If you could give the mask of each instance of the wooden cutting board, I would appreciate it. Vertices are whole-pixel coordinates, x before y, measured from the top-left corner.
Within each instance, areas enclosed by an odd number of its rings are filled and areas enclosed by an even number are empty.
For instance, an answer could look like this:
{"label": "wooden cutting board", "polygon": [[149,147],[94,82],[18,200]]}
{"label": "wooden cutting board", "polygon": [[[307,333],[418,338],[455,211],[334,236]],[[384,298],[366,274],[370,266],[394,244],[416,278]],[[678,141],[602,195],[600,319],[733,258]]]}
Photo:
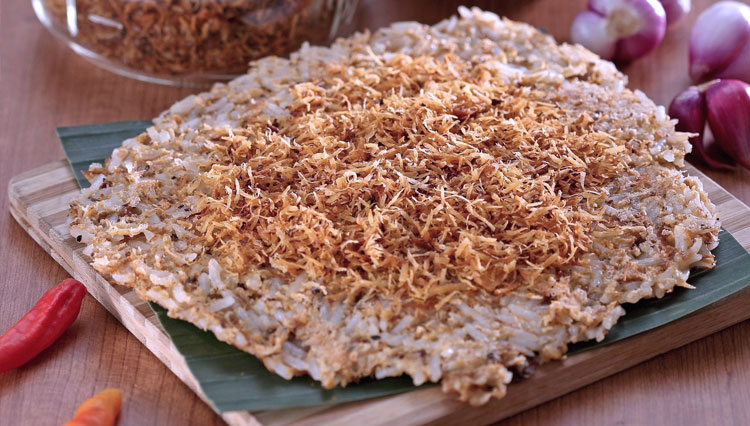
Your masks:
{"label": "wooden cutting board", "polygon": [[[533,376],[511,386],[506,397],[476,408],[458,402],[442,393],[438,387],[425,388],[398,395],[332,406],[257,412],[236,411],[222,413],[222,418],[231,426],[262,425],[346,425],[366,423],[381,425],[454,424],[485,424],[497,421],[567,393],[744,320],[750,318],[750,287],[732,296],[715,303],[693,314],[648,332],[608,345],[574,355],[562,361],[549,363],[538,368]],[[45,250],[73,276],[85,284],[91,294],[176,375],[205,401],[205,397],[182,357],[161,328],[152,310],[127,287],[111,284],[90,266],[81,252],[84,246],[69,235],[66,224],[68,202],[78,193],[78,186],[66,161],[58,161],[14,177],[9,183],[10,210],[12,215]],[[689,166],[688,173],[701,178],[710,198],[719,208],[722,224],[746,250],[750,250],[750,209],[699,171]]]}

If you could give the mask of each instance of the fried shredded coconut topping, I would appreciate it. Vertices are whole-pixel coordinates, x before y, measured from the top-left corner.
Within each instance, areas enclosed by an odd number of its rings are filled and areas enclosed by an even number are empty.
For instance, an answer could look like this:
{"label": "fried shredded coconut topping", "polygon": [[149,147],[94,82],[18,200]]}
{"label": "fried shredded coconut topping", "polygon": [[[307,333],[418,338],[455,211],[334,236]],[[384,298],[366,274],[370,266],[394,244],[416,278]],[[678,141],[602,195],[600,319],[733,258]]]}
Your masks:
{"label": "fried shredded coconut topping", "polygon": [[71,205],[70,234],[81,242],[93,268],[113,282],[132,287],[140,298],[161,304],[172,317],[186,320],[260,359],[269,370],[286,379],[307,374],[327,389],[367,379],[410,375],[415,385],[440,381],[443,391],[476,406],[504,395],[511,380],[530,374],[536,365],[564,357],[569,344],[594,339],[601,341],[625,311],[624,305],[686,287],[691,268],[712,268],[719,227],[716,211],[699,181],[681,171],[690,135],[674,131],[674,121],[642,93],[626,89],[626,76],[580,46],[561,45],[527,25],[504,20],[490,13],[460,7],[459,14],[432,27],[409,22],[339,40],[330,47],[306,46],[288,58],[268,57],[253,63],[245,76],[180,101],[154,120],[154,126],[115,150],[105,164],[92,164],[87,175],[91,183]]}
{"label": "fried shredded coconut topping", "polygon": [[386,61],[366,61],[354,66],[333,65],[323,79],[293,86],[294,99],[287,114],[272,120],[265,116],[248,117],[241,129],[232,129],[206,145],[214,163],[202,165],[209,170],[197,183],[209,195],[200,200],[196,227],[205,245],[237,273],[250,269],[270,267],[287,276],[305,275],[321,284],[328,295],[344,294],[351,299],[380,295],[406,294],[414,302],[442,305],[458,292],[481,290],[501,295],[521,286],[530,286],[543,293],[590,249],[592,230],[605,226],[602,209],[607,195],[602,188],[625,169],[626,142],[592,129],[593,120],[585,113],[570,116],[561,107],[541,101],[542,95],[531,86],[503,85],[493,69],[448,55],[442,58],[396,55]]}
{"label": "fried shredded coconut topping", "polygon": [[316,2],[308,0],[77,0],[41,0],[49,21],[49,25],[67,35],[72,21],[77,31],[69,36],[71,41],[128,69],[160,76],[170,76],[195,73],[215,73],[220,75],[243,74],[249,61],[271,55],[285,55],[299,48],[302,43],[324,44],[329,41],[330,30],[339,22],[349,19],[353,10],[351,0]]}

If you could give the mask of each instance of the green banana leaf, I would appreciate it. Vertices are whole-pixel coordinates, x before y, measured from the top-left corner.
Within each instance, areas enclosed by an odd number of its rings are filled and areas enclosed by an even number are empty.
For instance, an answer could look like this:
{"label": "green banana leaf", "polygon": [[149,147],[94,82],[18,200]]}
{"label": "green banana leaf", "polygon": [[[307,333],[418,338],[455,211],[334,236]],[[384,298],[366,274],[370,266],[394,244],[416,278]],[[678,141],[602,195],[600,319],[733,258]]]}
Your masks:
{"label": "green banana leaf", "polygon": [[105,159],[110,157],[113,150],[121,145],[124,140],[134,137],[141,133],[153,123],[149,120],[141,120],[137,121],[125,121],[82,126],[60,127],[55,129],[68,161],[79,184],[82,188],[90,185],[81,172],[87,170],[92,163],[103,163]]}
{"label": "green banana leaf", "polygon": [[[187,364],[214,408],[218,412],[241,410],[258,411],[337,403],[366,399],[407,391],[415,388],[407,377],[363,381],[346,387],[327,390],[308,377],[298,377],[288,381],[270,372],[253,356],[217,340],[212,334],[201,330],[187,322],[169,318],[161,307],[151,304],[166,332],[185,359]],[[680,288],[660,299],[648,299],[625,307],[627,313],[610,331],[604,341],[579,343],[570,347],[570,355],[630,337],[655,328],[694,312],[733,294],[750,285],[750,255],[726,230],[719,234],[720,244],[715,251],[717,267],[710,271],[700,271],[691,275],[689,282],[697,288],[690,290]],[[80,186],[85,187],[89,185],[80,172],[95,162],[102,163],[122,141],[143,131],[150,125],[150,120],[121,122],[58,128],[57,133]]]}

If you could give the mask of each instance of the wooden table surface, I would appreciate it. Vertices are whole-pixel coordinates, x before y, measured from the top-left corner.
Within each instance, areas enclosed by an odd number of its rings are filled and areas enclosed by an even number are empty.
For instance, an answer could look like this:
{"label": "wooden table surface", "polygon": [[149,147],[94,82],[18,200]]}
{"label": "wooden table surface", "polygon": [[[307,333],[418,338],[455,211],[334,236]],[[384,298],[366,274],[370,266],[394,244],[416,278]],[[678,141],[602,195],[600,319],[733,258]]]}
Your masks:
{"label": "wooden table surface", "polygon": [[[56,40],[36,21],[29,0],[1,0],[0,9],[0,182],[4,188],[11,176],[64,157],[54,133],[55,126],[150,118],[194,90],[158,86],[127,79],[93,67]],[[119,425],[221,425],[220,419],[92,298],[87,296],[79,319],[56,344],[21,369],[0,374],[0,425],[55,425],[67,421],[79,403],[105,387],[120,387],[126,396]],[[750,425],[750,320],[503,421],[501,425],[663,425]],[[9,215],[7,193],[0,192],[0,333],[20,318],[50,286],[65,278],[67,273],[42,250]],[[623,69],[630,76],[630,87],[642,89],[658,103],[667,104],[678,91],[690,83],[686,74],[688,33],[697,13],[713,2],[693,0],[693,14],[669,31],[664,42],[653,54]],[[569,25],[576,12],[584,7],[585,0],[508,0],[476,2],[479,6],[547,30],[559,40],[567,40]],[[398,20],[416,20],[431,24],[454,13],[457,1],[364,1],[355,21],[357,28],[376,28]],[[750,204],[750,173],[743,171],[731,173],[705,170],[707,174],[743,201]]]}

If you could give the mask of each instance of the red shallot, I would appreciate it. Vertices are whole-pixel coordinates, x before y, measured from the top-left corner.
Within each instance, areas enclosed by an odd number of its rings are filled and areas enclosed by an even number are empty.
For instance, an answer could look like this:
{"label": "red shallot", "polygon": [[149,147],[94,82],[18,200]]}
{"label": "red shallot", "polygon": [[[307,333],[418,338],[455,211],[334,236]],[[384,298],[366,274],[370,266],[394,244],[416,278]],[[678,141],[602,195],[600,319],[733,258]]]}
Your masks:
{"label": "red shallot", "polygon": [[666,13],[667,25],[671,26],[682,19],[686,15],[690,12],[691,6],[691,0],[659,0],[664,8]]}
{"label": "red shallot", "polygon": [[[710,167],[720,169],[731,169],[733,161],[750,170],[750,85],[737,80],[716,80],[700,86],[690,87],[677,95],[669,106],[669,115],[678,120],[677,130],[696,134],[689,139],[693,147],[693,154]],[[723,152],[706,145],[704,129],[707,123],[718,145]],[[728,155],[729,159],[723,158]]]}
{"label": "red shallot", "polygon": [[715,78],[725,78],[742,80],[750,83],[750,6],[736,1],[721,1],[703,11],[696,21],[691,31],[689,53],[690,75],[696,82]]}
{"label": "red shallot", "polygon": [[705,92],[708,123],[720,147],[734,159],[737,163],[750,170],[750,85],[738,80],[721,80],[709,86]]}
{"label": "red shallot", "polygon": [[571,29],[571,39],[596,53],[604,59],[626,62],[638,59],[656,48],[663,38],[666,30],[666,11],[660,2],[656,0],[589,0],[587,10],[580,12],[574,20]]}

